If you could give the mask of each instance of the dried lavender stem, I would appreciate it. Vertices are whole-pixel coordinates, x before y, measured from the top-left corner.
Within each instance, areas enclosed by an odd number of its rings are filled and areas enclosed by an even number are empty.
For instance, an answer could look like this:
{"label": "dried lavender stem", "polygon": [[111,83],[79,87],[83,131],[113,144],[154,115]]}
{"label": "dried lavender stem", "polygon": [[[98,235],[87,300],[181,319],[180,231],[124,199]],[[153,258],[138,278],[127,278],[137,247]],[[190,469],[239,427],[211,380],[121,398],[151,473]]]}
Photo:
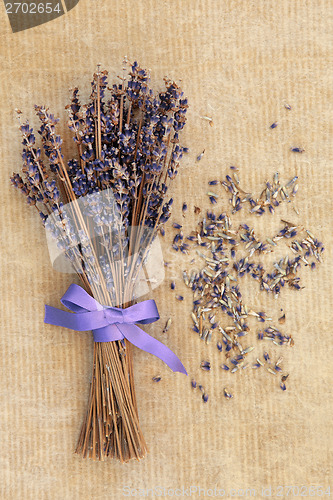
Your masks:
{"label": "dried lavender stem", "polygon": [[98,70],[97,81],[97,141],[96,141],[98,146],[97,155],[97,159],[99,159],[101,154],[102,149],[101,134],[101,118],[100,111],[101,113],[100,106],[100,74]]}

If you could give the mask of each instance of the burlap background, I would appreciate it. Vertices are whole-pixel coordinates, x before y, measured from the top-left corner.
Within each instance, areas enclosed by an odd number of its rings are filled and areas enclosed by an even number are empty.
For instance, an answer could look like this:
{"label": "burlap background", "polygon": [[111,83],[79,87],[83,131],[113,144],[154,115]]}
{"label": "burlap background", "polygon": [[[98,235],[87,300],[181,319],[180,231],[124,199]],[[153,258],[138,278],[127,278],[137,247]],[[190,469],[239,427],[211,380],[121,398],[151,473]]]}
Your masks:
{"label": "burlap background", "polygon": [[[138,496],[140,488],[166,487],[170,489],[194,487],[223,489],[241,499],[241,489],[253,488],[259,498],[263,487],[272,487],[272,497],[276,496],[278,486],[310,485],[327,486],[332,478],[332,300],[332,176],[332,4],[329,0],[230,1],[208,0],[82,0],[70,13],[37,28],[12,34],[3,4],[1,8],[1,320],[0,499],[119,499],[131,486]],[[163,319],[148,330],[180,355],[190,374],[206,387],[211,399],[206,405],[191,391],[189,378],[171,372],[159,360],[140,351],[135,351],[135,371],[141,423],[151,453],[143,461],[122,465],[116,462],[95,463],[72,454],[86,407],[92,360],[92,337],[43,324],[43,303],[56,305],[73,277],[54,272],[50,266],[43,231],[35,211],[28,209],[22,197],[9,186],[9,175],[20,167],[20,140],[14,109],[19,108],[34,124],[33,104],[47,104],[64,120],[69,86],[80,85],[84,97],[88,96],[90,78],[98,61],[110,72],[111,80],[121,71],[123,55],[151,69],[154,87],[160,89],[164,75],[181,80],[190,102],[187,125],[181,140],[191,148],[173,188],[175,200],[174,218],[180,220],[180,204],[186,199],[190,211],[185,220],[186,231],[193,228],[197,220],[193,213],[194,204],[207,209],[206,180],[224,176],[230,164],[238,165],[243,183],[254,189],[278,170],[284,180],[299,174],[298,217],[288,205],[275,215],[253,220],[260,235],[271,235],[284,215],[315,232],[326,245],[325,261],[315,273],[305,268],[302,277],[305,289],[298,293],[286,289],[278,302],[260,292],[254,283],[245,293],[251,305],[266,310],[276,319],[282,307],[288,316],[284,329],[295,337],[294,349],[271,350],[272,354],[284,353],[284,365],[290,374],[285,394],[269,374],[254,370],[228,377],[220,368],[216,345],[204,346],[190,330],[191,295],[185,291],[176,271],[183,270],[185,259],[176,262],[165,241],[166,258],[174,263],[164,284],[154,293]],[[178,303],[169,289],[171,275],[175,274],[186,301]],[[204,374],[198,366],[202,359],[212,360],[213,372]],[[234,399],[226,402],[221,391],[226,384],[234,393]],[[171,315],[174,323],[167,335],[162,333],[164,322]],[[290,153],[290,146],[302,146],[306,151],[300,155]],[[162,382],[153,385],[150,378],[158,373],[162,375]],[[213,127],[199,117],[203,114],[213,117]],[[194,159],[203,149],[207,151],[199,164]],[[218,208],[226,209],[227,198],[223,195]],[[273,121],[280,123],[275,130],[268,129]],[[289,112],[283,107],[286,101],[293,107]]]}

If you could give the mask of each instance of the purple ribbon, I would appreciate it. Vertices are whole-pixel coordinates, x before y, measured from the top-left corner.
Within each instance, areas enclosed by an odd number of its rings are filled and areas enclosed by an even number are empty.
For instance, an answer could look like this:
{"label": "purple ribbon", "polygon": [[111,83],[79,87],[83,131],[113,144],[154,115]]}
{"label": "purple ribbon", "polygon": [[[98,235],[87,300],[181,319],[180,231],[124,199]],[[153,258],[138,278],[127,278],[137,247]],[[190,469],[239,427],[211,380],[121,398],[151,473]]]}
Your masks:
{"label": "purple ribbon", "polygon": [[125,309],[105,306],[100,304],[82,288],[76,284],[72,284],[62,298],[61,303],[73,312],[68,312],[46,305],[44,323],[68,328],[77,331],[88,331],[92,330],[95,342],[108,342],[126,339],[137,347],[158,357],[163,361],[175,372],[187,373],[183,365],[179,359],[170,349],[138,327],[135,323],[144,324],[152,323],[160,319],[155,300],[147,300],[131,306]]}

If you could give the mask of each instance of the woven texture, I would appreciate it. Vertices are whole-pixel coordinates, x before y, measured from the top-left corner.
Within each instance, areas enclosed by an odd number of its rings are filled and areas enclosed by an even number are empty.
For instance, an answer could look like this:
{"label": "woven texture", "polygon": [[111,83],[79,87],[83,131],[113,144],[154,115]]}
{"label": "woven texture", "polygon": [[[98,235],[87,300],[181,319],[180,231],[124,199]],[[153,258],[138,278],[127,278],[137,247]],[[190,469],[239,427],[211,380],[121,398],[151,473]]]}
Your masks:
{"label": "woven texture", "polygon": [[[1,120],[0,124],[1,226],[0,375],[2,380],[0,414],[1,444],[1,499],[119,499],[127,490],[160,487],[172,489],[184,487],[254,489],[260,498],[261,487],[284,485],[328,485],[332,475],[332,369],[332,177],[332,3],[327,0],[232,1],[202,0],[83,0],[67,14],[44,25],[13,34],[2,5],[1,28]],[[259,236],[270,236],[281,226],[280,218],[290,219],[314,232],[325,245],[324,263],[313,272],[305,268],[301,273],[304,289],[299,293],[287,288],[278,300],[259,291],[257,283],[247,283],[246,297],[250,305],[277,318],[282,307],[287,317],[282,329],[294,337],[295,347],[270,351],[276,356],[283,353],[286,370],[290,373],[287,391],[281,392],[276,379],[263,371],[249,370],[229,377],[219,367],[221,359],[215,345],[206,345],[190,330],[192,297],[180,280],[185,260],[170,252],[171,223],[164,241],[165,259],[172,263],[161,286],[153,291],[162,319],[146,329],[180,356],[190,375],[174,374],[155,357],[138,350],[133,354],[140,419],[150,453],[143,461],[121,465],[114,461],[99,463],[81,459],[73,453],[86,408],[92,366],[92,337],[87,333],[74,333],[42,323],[44,303],[56,306],[74,277],[54,272],[49,261],[45,236],[36,212],[26,207],[24,198],[10,187],[9,176],[21,167],[21,144],[14,109],[18,108],[37,126],[33,104],[46,104],[63,121],[60,129],[66,142],[65,154],[74,150],[64,126],[70,87],[79,86],[83,98],[88,98],[90,78],[98,62],[110,72],[110,81],[120,74],[124,55],[151,70],[154,89],[162,88],[163,76],[180,79],[191,104],[182,142],[191,149],[172,188],[175,200],[173,220],[180,220],[183,200],[190,206],[184,222],[184,233],[193,229],[199,220],[193,211],[194,205],[209,209],[206,180],[225,177],[230,165],[239,166],[242,184],[256,190],[278,170],[283,180],[299,175],[298,216],[287,203],[273,215],[252,219]],[[210,397],[207,405],[189,388],[192,376],[204,385]],[[171,278],[177,280],[177,291],[186,297],[180,304],[170,289]],[[200,360],[210,359],[213,367],[209,374],[200,370]],[[227,198],[222,191],[217,209],[228,209]],[[221,392],[226,384],[235,395],[229,402]],[[167,317],[172,316],[172,326],[166,334],[162,332]],[[290,152],[292,146],[304,147],[302,155]],[[150,379],[160,373],[162,381],[155,385]],[[195,159],[204,148],[206,152],[199,163]],[[278,256],[285,254],[284,242],[277,251]],[[213,117],[213,127],[201,116]],[[278,126],[272,131],[268,126],[277,120]],[[236,220],[245,219],[241,211]],[[288,112],[283,103],[293,106]]]}

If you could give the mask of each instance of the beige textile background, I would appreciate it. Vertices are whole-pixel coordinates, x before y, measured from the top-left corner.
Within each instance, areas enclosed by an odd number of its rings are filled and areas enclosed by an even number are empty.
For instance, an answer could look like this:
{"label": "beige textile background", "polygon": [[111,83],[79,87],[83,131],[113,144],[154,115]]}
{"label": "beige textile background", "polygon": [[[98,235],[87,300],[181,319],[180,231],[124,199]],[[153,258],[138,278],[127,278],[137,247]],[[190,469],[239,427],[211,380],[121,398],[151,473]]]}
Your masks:
{"label": "beige textile background", "polygon": [[[243,498],[241,489],[253,488],[260,499],[262,488],[272,486],[272,497],[276,497],[278,486],[328,486],[332,478],[332,155],[332,3],[328,0],[231,0],[83,0],[68,14],[44,25],[12,35],[2,4],[0,44],[1,58],[1,152],[1,333],[0,340],[1,406],[0,499],[119,499],[129,486],[136,491],[159,486],[175,490],[182,487],[221,488],[238,498]],[[299,175],[299,191],[295,204],[300,212],[298,217],[289,204],[272,216],[250,219],[262,237],[274,234],[282,215],[312,230],[325,245],[324,263],[314,272],[304,268],[301,274],[305,288],[299,293],[285,289],[278,302],[259,291],[255,283],[246,282],[246,296],[250,306],[268,311],[276,323],[281,307],[287,314],[283,329],[295,338],[295,347],[271,350],[273,357],[283,353],[285,371],[290,373],[285,393],[279,389],[277,380],[264,371],[248,370],[231,376],[218,368],[222,359],[214,344],[205,346],[190,329],[191,294],[184,288],[179,275],[188,261],[169,252],[173,229],[168,229],[164,245],[166,260],[172,262],[164,284],[154,292],[162,319],[148,330],[176,352],[189,370],[189,378],[173,373],[156,358],[135,350],[135,372],[140,421],[151,453],[142,461],[122,465],[112,460],[100,463],[82,459],[73,452],[86,408],[92,361],[92,342],[89,334],[81,334],[43,324],[43,304],[56,305],[73,278],[51,270],[44,235],[36,213],[25,205],[25,200],[9,186],[9,175],[21,167],[21,146],[14,109],[19,107],[34,125],[33,104],[47,104],[62,121],[61,131],[69,138],[64,123],[69,88],[78,84],[86,98],[92,73],[99,62],[110,72],[110,81],[120,74],[124,55],[151,70],[154,89],[161,89],[164,75],[180,80],[191,104],[182,140],[190,149],[172,189],[175,199],[173,220],[181,220],[180,207],[185,199],[190,207],[184,222],[185,232],[194,228],[198,219],[193,213],[194,204],[208,209],[206,180],[224,177],[230,165],[238,165],[242,184],[255,191],[278,170],[283,180]],[[192,376],[205,386],[211,400],[205,405],[189,385]],[[179,292],[186,296],[183,304],[176,301],[168,285],[175,275]],[[201,359],[211,359],[212,373],[203,373],[199,367]],[[228,209],[226,196],[221,192],[218,210]],[[221,393],[225,385],[235,394],[230,402]],[[169,315],[173,321],[168,334],[161,333]],[[304,148],[304,154],[290,153],[291,145]],[[163,379],[154,385],[150,378],[159,373]],[[199,164],[194,159],[205,148],[205,154]],[[212,127],[201,116],[212,116]],[[283,257],[286,247],[282,245],[277,252]],[[275,130],[268,129],[275,120],[279,124]],[[284,108],[285,101],[293,107],[290,112]],[[245,210],[236,220],[244,220]]]}

